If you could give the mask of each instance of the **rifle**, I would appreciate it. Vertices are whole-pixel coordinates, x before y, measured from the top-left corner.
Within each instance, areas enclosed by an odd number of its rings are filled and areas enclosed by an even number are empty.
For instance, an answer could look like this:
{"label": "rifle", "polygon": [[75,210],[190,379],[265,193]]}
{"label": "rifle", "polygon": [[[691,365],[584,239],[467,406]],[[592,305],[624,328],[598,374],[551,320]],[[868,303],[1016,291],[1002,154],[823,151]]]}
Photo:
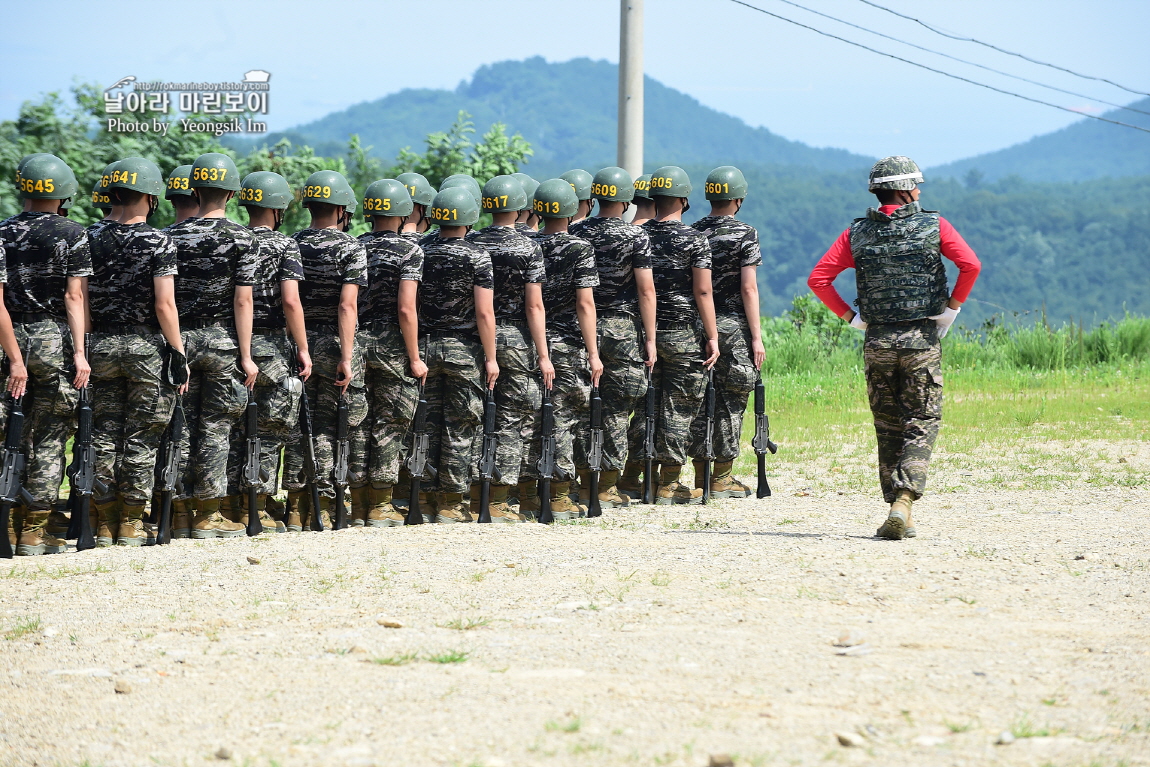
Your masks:
{"label": "rifle", "polygon": [[652,367],[646,367],[647,387],[645,405],[645,423],[644,440],[642,449],[645,466],[642,494],[642,502],[649,505],[654,503],[653,463],[656,456],[655,441],[657,391],[652,380]]}
{"label": "rifle", "polygon": [[592,386],[590,397],[590,437],[588,451],[588,460],[590,484],[590,496],[587,514],[588,518],[601,516],[602,512],[599,496],[600,475],[602,462],[603,440],[603,423],[602,400],[597,386]]}
{"label": "rifle", "polygon": [[164,545],[170,543],[172,498],[173,492],[183,492],[180,465],[183,459],[181,445],[186,422],[182,401],[182,396],[177,394],[173,414],[165,431],[159,449],[159,483],[161,494],[160,508],[158,518],[156,545]]}
{"label": "rifle", "polygon": [[[77,540],[76,548],[80,551],[91,549],[96,545],[91,525],[90,514],[91,497],[95,488],[103,495],[108,488],[95,478],[95,451],[93,443],[93,412],[90,395],[90,385],[85,385],[79,392],[79,401],[77,415],[77,432],[74,439],[72,461],[65,471],[71,487],[68,503],[70,511],[70,521],[66,536]],[[85,334],[85,353],[88,348],[89,336]]]}
{"label": "rifle", "polygon": [[705,394],[705,420],[703,484],[702,503],[707,504],[711,498],[712,462],[714,460],[713,435],[716,405],[716,394],[712,369],[708,370]]}
{"label": "rifle", "polygon": [[494,395],[494,388],[488,390],[484,408],[484,418],[481,454],[478,468],[481,481],[480,508],[478,523],[491,523],[490,508],[490,487],[493,480],[497,482],[502,478],[496,464],[496,455],[498,443],[498,438],[495,431],[496,421],[496,405]]}
{"label": "rifle", "polygon": [[425,396],[424,384],[420,383],[418,391],[418,399],[412,427],[413,433],[412,450],[406,465],[411,478],[409,509],[404,525],[415,525],[424,523],[419,503],[420,483],[426,472],[433,480],[437,475],[437,470],[428,463],[430,436],[428,432],[427,421],[428,403]]}
{"label": "rifle", "polygon": [[299,422],[301,437],[305,446],[304,464],[299,473],[298,478],[303,480],[309,489],[312,509],[310,527],[312,531],[321,532],[325,530],[320,512],[319,494],[317,482],[318,470],[318,465],[316,457],[316,444],[313,428],[311,408],[305,385],[301,392]]}
{"label": "rifle", "polygon": [[349,469],[350,452],[348,419],[349,411],[346,396],[341,392],[337,407],[337,429],[332,477],[335,491],[335,512],[332,525],[334,530],[346,529],[347,525],[345,503]]}
{"label": "rifle", "polygon": [[22,477],[25,466],[25,456],[22,449],[22,436],[24,421],[24,415],[22,410],[23,396],[16,398],[8,394],[9,406],[7,429],[2,455],[2,469],[0,469],[0,558],[12,559],[13,553],[7,531],[12,506],[18,503],[31,504],[33,498],[22,485]]}
{"label": "rifle", "polygon": [[545,385],[542,391],[542,403],[541,456],[537,464],[537,468],[540,475],[539,486],[540,508],[539,522],[546,524],[552,524],[554,520],[551,508],[551,490],[550,485],[555,473],[555,450],[556,446],[555,435],[554,407],[551,400],[551,391]]}
{"label": "rifle", "polygon": [[766,475],[765,455],[768,451],[772,454],[777,453],[777,446],[770,438],[769,418],[765,413],[765,393],[761,377],[755,385],[754,396],[755,426],[755,435],[752,441],[752,446],[757,454],[758,474],[757,498],[771,497],[772,493]]}
{"label": "rifle", "polygon": [[246,533],[249,537],[258,535],[264,531],[257,508],[259,491],[263,483],[268,481],[270,475],[261,463],[262,445],[258,430],[258,406],[254,392],[249,391],[245,414],[245,433],[246,447],[245,462],[240,476],[242,487],[247,491],[248,512]]}

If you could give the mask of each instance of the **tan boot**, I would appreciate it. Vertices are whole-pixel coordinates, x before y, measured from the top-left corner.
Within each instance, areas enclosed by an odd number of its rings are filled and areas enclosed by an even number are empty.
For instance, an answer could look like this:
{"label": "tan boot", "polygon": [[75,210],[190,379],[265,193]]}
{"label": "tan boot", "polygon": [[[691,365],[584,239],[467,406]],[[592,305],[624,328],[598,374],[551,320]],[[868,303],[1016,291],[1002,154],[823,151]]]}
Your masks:
{"label": "tan boot", "polygon": [[461,523],[472,522],[473,518],[470,513],[468,506],[463,500],[462,493],[438,492],[436,496],[436,511],[435,522],[441,524]]}
{"label": "tan boot", "polygon": [[50,512],[46,526],[46,532],[50,535],[57,538],[66,538],[68,529],[70,522],[69,516],[63,511],[58,508],[54,508]]}
{"label": "tan boot", "polygon": [[142,546],[146,542],[147,536],[144,530],[143,518],[145,510],[144,505],[131,505],[124,503],[116,541],[116,545],[123,546]]}
{"label": "tan boot", "polygon": [[310,505],[310,494],[303,491],[289,491],[287,495],[285,526],[288,532],[301,532],[303,528],[303,520]]}
{"label": "tan boot", "polygon": [[366,525],[370,527],[396,527],[405,525],[405,517],[393,504],[393,486],[385,485],[379,488],[374,487],[366,488],[369,492],[370,506],[366,521]]}
{"label": "tan boot", "polygon": [[419,509],[425,523],[435,523],[437,501],[436,494],[430,491],[423,491],[419,493]]}
{"label": "tan boot", "polygon": [[220,512],[221,499],[197,499],[197,509],[192,521],[191,538],[196,539],[219,538],[233,538],[245,535],[245,526],[224,518]]}
{"label": "tan boot", "polygon": [[528,517],[512,510],[508,502],[510,486],[499,484],[492,484],[489,511],[492,523],[517,523],[526,521]]}
{"label": "tan boot", "polygon": [[[617,487],[620,476],[620,471],[601,471],[599,481],[599,501],[601,509],[624,507],[630,505],[630,498],[621,494]],[[584,506],[588,506],[590,502],[590,470],[578,470],[581,476],[588,475],[581,482],[579,492],[579,503]]]}
{"label": "tan boot", "polygon": [[114,544],[120,521],[119,514],[119,505],[116,498],[105,502],[91,504],[96,513],[96,523],[94,527],[97,547],[108,547]]}
{"label": "tan boot", "polygon": [[585,510],[570,498],[570,481],[551,481],[551,511],[555,521],[568,521],[580,518],[585,515]]}
{"label": "tan boot", "polygon": [[50,534],[46,529],[49,515],[49,510],[31,510],[26,513],[21,532],[17,540],[15,551],[16,556],[29,556],[60,553],[64,551],[67,546],[65,541]]}
{"label": "tan boot", "polygon": [[897,493],[895,501],[891,504],[889,516],[876,533],[877,537],[893,540],[899,540],[916,537],[916,532],[912,518],[912,506],[915,499],[912,491],[907,489],[900,489]]}
{"label": "tan boot", "polygon": [[172,522],[171,539],[182,539],[191,538],[192,534],[193,507],[194,499],[173,499],[172,504]]}
{"label": "tan boot", "polygon": [[370,513],[372,504],[371,499],[371,487],[366,486],[350,488],[351,514],[348,522],[350,526],[357,527],[361,527],[365,526]]}
{"label": "tan boot", "polygon": [[[711,497],[716,498],[746,498],[752,494],[751,488],[745,485],[733,477],[733,461],[716,461],[713,466],[711,485]],[[702,462],[695,462],[696,480],[696,487],[702,487]]]}
{"label": "tan boot", "polygon": [[655,499],[656,505],[687,504],[702,504],[702,488],[691,488],[679,481],[683,466],[661,465],[659,475],[659,485]]}
{"label": "tan boot", "polygon": [[482,486],[480,482],[473,482],[469,488],[469,495],[468,504],[469,512],[473,518],[478,519],[480,511],[480,503]]}
{"label": "tan boot", "polygon": [[537,518],[541,508],[540,499],[538,493],[538,480],[534,478],[526,478],[520,480],[517,486],[517,491],[519,503],[519,513],[528,519]]}
{"label": "tan boot", "polygon": [[242,496],[226,496],[221,500],[220,507],[220,514],[226,519],[232,522],[246,525],[246,510],[244,507]]}
{"label": "tan boot", "polygon": [[625,464],[622,476],[618,479],[615,485],[617,492],[628,497],[635,502],[641,502],[643,484],[641,478],[645,463],[630,461]]}

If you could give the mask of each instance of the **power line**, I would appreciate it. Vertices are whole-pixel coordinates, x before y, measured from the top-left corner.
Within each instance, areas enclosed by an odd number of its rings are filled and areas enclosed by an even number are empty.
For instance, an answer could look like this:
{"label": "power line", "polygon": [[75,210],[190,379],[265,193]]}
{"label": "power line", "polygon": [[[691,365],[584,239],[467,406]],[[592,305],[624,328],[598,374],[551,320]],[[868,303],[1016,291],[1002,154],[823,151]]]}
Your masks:
{"label": "power line", "polygon": [[1055,91],[1082,98],[1112,107],[1150,116],[1149,112],[1054,86],[960,58],[940,51],[935,50],[870,29],[802,5],[791,0],[777,0],[783,3],[848,26],[926,52],[1010,78]]}
{"label": "power line", "polygon": [[887,12],[904,19],[912,21],[939,35],[955,40],[974,43],[986,47],[1004,54],[1020,58],[1028,62],[1054,69],[1082,78],[1106,83],[1118,88],[1140,96],[1150,96],[1150,93],[1132,89],[1108,79],[1084,74],[1055,64],[1038,60],[1017,52],[1010,51],[974,38],[963,37],[945,32],[911,16],[906,15],[868,0],[858,0],[865,4]]}
{"label": "power line", "polygon": [[1132,129],[1149,134],[1150,129],[1075,110],[1056,104],[1020,94],[953,74],[939,69],[875,49],[865,45],[827,32],[755,6],[741,0],[729,0],[734,3],[819,34],[894,60],[902,62],[943,76],[1037,104],[1043,105],[1076,115]]}

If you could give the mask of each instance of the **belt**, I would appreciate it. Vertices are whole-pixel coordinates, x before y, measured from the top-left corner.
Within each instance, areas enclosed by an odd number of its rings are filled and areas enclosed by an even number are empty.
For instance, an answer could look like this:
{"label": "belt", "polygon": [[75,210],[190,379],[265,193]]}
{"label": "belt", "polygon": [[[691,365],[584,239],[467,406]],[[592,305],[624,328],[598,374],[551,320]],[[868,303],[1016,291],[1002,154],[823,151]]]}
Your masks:
{"label": "belt", "polygon": [[159,328],[147,325],[136,325],[108,322],[92,322],[92,332],[118,335],[123,334],[142,334],[155,335],[161,332]]}
{"label": "belt", "polygon": [[504,318],[496,319],[496,325],[520,327],[524,328],[528,326],[527,320],[523,319]]}
{"label": "belt", "polygon": [[696,330],[697,326],[695,322],[669,322],[661,321],[656,323],[657,325],[657,330]]}
{"label": "belt", "polygon": [[192,318],[188,319],[180,319],[181,330],[194,329],[201,329],[213,327],[217,327],[229,329],[234,329],[234,321],[230,318]]}
{"label": "belt", "polygon": [[49,313],[41,312],[18,312],[11,315],[13,321],[23,324],[47,321],[52,321],[63,322],[63,320],[54,316]]}

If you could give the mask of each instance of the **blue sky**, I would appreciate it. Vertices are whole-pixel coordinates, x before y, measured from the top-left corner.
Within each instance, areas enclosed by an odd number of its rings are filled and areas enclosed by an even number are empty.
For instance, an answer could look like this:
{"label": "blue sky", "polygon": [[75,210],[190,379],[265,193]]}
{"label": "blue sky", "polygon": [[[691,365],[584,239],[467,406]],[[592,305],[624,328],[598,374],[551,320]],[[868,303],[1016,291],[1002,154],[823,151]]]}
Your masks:
{"label": "blue sky", "polygon": [[[580,56],[617,61],[618,0],[518,0],[318,3],[280,0],[276,3],[203,0],[189,4],[142,2],[0,2],[7,32],[0,53],[0,120],[14,117],[23,101],[83,79],[107,86],[129,73],[143,80],[235,80],[254,67],[272,72],[270,128],[285,129],[350,105],[410,87],[452,88],[483,63],[539,55],[556,62]],[[928,166],[996,149],[1069,124],[1076,116],[966,85],[829,40],[723,0],[646,0],[646,73],[704,103],[792,139],[874,155],[909,154]],[[1150,1],[1126,0],[878,0],[888,6],[947,29],[1150,92]],[[1076,79],[968,44],[950,41],[854,0],[795,0],[803,5],[948,53],[1105,100],[1126,104],[1138,98],[1104,84]],[[749,0],[753,4],[875,47],[963,75],[1075,108],[1093,108],[1090,101],[1019,83],[848,29],[775,0]]]}

